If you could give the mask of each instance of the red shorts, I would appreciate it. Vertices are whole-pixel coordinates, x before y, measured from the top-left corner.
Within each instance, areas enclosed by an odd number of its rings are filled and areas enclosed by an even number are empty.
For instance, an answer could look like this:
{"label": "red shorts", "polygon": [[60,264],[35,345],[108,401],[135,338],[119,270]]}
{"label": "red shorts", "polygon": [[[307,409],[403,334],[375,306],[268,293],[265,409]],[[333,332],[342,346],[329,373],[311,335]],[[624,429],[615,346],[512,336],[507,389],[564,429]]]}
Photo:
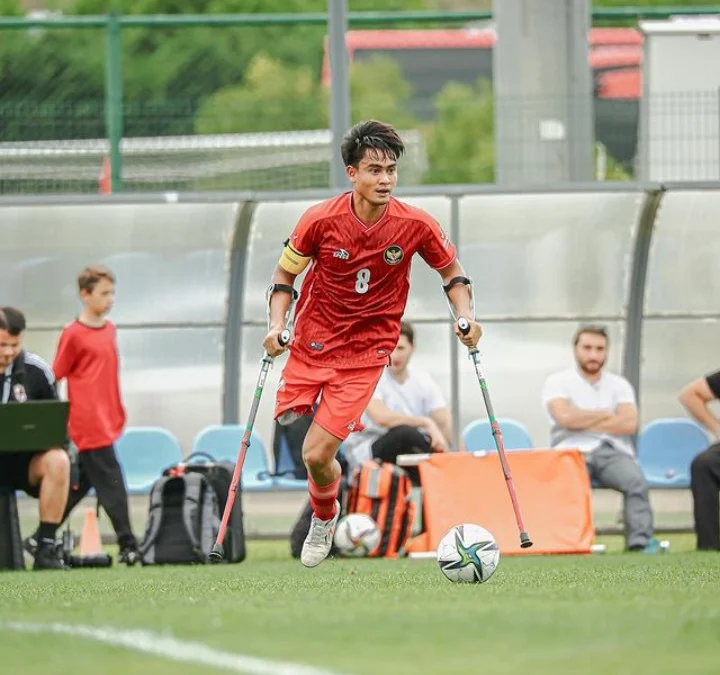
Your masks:
{"label": "red shorts", "polygon": [[276,400],[275,419],[288,410],[293,410],[300,413],[309,413],[321,393],[321,398],[315,414],[314,421],[327,432],[344,441],[351,432],[363,430],[360,419],[372,396],[385,366],[374,366],[351,369],[341,369],[309,364],[295,357],[291,354],[281,374]]}

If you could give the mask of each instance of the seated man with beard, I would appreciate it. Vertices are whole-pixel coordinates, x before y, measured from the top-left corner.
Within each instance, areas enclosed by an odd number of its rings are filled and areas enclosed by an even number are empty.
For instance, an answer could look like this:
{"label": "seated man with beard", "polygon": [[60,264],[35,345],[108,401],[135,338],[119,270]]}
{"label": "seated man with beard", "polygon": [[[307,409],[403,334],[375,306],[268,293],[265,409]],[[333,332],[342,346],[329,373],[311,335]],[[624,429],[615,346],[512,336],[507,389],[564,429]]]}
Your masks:
{"label": "seated man with beard", "polygon": [[543,404],[549,414],[551,424],[550,443],[553,448],[577,448],[583,453],[591,476],[600,486],[623,492],[626,545],[629,550],[655,553],[663,549],[653,535],[653,516],[649,500],[648,486],[635,456],[632,437],[637,432],[638,416],[635,394],[631,384],[623,377],[604,370],[608,347],[608,333],[602,326],[583,326],[576,333],[574,339],[576,367],[551,375],[546,381],[543,391]]}

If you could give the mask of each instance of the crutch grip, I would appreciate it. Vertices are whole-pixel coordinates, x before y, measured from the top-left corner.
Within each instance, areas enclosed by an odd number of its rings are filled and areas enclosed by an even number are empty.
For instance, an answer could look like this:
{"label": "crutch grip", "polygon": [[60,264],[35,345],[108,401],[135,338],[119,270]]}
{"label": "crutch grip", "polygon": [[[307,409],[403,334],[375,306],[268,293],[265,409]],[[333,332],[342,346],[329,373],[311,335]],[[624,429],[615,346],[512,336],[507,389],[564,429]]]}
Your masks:
{"label": "crutch grip", "polygon": [[464,317],[460,317],[457,321],[458,328],[463,335],[467,335],[470,331],[470,322]]}
{"label": "crutch grip", "polygon": [[284,347],[289,343],[291,335],[289,329],[285,328],[278,337],[278,341],[280,346]]}

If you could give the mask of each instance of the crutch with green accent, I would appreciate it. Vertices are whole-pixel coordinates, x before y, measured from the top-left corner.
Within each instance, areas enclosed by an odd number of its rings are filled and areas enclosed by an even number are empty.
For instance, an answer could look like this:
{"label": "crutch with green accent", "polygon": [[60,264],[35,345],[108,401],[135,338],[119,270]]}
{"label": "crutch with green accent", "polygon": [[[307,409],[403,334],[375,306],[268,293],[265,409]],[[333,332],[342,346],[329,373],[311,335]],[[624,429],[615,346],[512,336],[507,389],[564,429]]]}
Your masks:
{"label": "crutch with green accent", "polygon": [[[486,381],[483,373],[477,348],[472,347],[469,351],[469,356],[473,363],[481,389],[493,436],[511,501],[516,521],[520,534],[520,548],[530,548],[533,544],[525,527],[518,501],[510,468],[506,456],[500,427],[495,416]],[[464,336],[470,331],[470,323],[464,317],[460,317],[457,321],[458,328]]]}

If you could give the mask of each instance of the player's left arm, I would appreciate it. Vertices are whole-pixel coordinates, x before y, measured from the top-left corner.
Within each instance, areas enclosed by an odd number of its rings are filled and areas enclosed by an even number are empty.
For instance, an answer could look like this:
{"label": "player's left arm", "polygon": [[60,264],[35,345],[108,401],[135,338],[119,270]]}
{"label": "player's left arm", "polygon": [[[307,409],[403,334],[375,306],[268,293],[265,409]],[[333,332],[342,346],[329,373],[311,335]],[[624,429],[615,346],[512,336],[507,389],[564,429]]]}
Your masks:
{"label": "player's left arm", "polygon": [[[445,292],[449,301],[454,309],[455,319],[454,332],[465,346],[470,347],[476,346],[482,334],[482,330],[479,324],[475,322],[471,282],[466,276],[464,270],[457,257],[457,251],[437,221],[428,214],[423,214],[422,220],[425,226],[423,237],[419,250],[420,254],[427,263],[440,274]],[[462,317],[466,318],[470,324],[470,329],[468,333],[463,335],[457,326],[457,319]]]}
{"label": "player's left arm", "polygon": [[443,286],[449,301],[455,309],[457,319],[463,317],[467,319],[470,325],[469,333],[463,335],[459,329],[456,321],[453,327],[455,334],[466,347],[475,347],[482,335],[482,328],[475,320],[472,305],[472,287],[469,280],[466,276],[463,268],[459,261],[456,257],[448,266],[438,270],[441,277]]}

